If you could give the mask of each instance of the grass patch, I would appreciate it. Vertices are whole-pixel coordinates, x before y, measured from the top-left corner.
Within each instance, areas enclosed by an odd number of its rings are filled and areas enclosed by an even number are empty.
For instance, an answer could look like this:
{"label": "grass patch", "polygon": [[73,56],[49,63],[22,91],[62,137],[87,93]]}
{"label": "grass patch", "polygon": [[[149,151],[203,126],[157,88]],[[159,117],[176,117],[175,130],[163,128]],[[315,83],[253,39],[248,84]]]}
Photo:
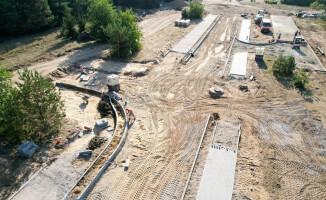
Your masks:
{"label": "grass patch", "polygon": [[0,62],[3,64],[1,65],[13,70],[29,66],[32,64],[37,62],[50,60],[56,57],[62,56],[71,51],[80,48],[84,46],[89,43],[80,43],[76,41],[64,38],[60,36],[60,30],[58,28],[39,33],[33,34],[14,39],[10,39],[5,41],[2,39],[3,43],[1,43],[0,48]]}

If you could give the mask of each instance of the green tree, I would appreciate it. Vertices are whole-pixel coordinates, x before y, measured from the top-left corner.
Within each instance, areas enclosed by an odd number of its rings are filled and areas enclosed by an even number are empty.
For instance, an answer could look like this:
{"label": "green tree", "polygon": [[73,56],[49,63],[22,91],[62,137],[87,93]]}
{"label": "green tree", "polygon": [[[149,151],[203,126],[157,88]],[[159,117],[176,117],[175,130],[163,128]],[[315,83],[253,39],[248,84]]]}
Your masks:
{"label": "green tree", "polygon": [[292,74],[294,69],[295,69],[296,65],[294,57],[291,56],[287,58],[282,55],[280,55],[277,60],[275,60],[273,64],[272,69],[275,74],[281,74],[285,75]]}
{"label": "green tree", "polygon": [[65,0],[48,0],[49,6],[51,10],[54,17],[54,19],[52,25],[53,26],[61,26],[63,21],[64,12],[65,8],[65,6],[69,6],[67,5],[70,3]]}
{"label": "green tree", "polygon": [[316,1],[310,4],[310,6],[311,8],[316,9],[325,9],[325,5],[321,3],[320,3],[317,1]]}
{"label": "green tree", "polygon": [[106,41],[112,45],[112,49],[111,53],[116,56],[125,58],[128,57],[130,51],[135,52],[139,50],[141,46],[140,41],[142,34],[136,22],[136,17],[133,13],[129,8],[126,12],[119,11],[117,19],[112,23],[107,25],[104,31],[106,37]]}
{"label": "green tree", "polygon": [[64,12],[63,21],[61,28],[61,32],[65,37],[70,38],[77,38],[78,34],[75,28],[76,20],[71,14],[71,9],[67,6],[65,4],[64,8]]}
{"label": "green tree", "polygon": [[22,103],[18,89],[12,86],[12,82],[11,80],[13,73],[9,72],[7,68],[3,67],[0,67],[0,136],[1,140],[4,140],[10,143],[16,143],[20,141],[24,138],[25,134],[23,129],[25,121],[23,117],[25,112],[23,111],[21,102]]}
{"label": "green tree", "polygon": [[111,2],[111,0],[90,0],[90,4],[88,10],[88,19],[91,24],[90,27],[90,32],[93,37],[98,40],[102,41],[106,41],[107,39],[106,35],[104,33],[104,29],[109,25],[107,24],[112,24],[114,23],[117,16],[116,12]]}
{"label": "green tree", "polygon": [[200,2],[196,1],[192,1],[190,4],[190,8],[189,12],[190,18],[195,19],[201,19],[203,16],[204,12],[204,8],[202,4]]}
{"label": "green tree", "polygon": [[24,33],[36,32],[50,26],[54,18],[51,11],[47,0],[31,0],[27,1],[13,0],[8,1],[0,1],[0,9],[1,7],[0,16],[0,33],[5,35],[9,34],[14,35],[18,35]]}
{"label": "green tree", "polygon": [[36,72],[29,71],[26,69],[21,73],[19,75],[20,82],[16,82],[17,87],[13,86],[11,79],[12,75],[6,68],[0,67],[0,140],[13,144],[16,144],[24,140],[34,139],[39,131],[47,133],[49,136],[57,131],[61,125],[62,117],[63,103],[53,83],[49,80],[45,79]]}
{"label": "green tree", "polygon": [[51,134],[55,133],[60,128],[63,114],[63,102],[61,99],[60,94],[56,89],[54,84],[48,79],[43,78],[37,71],[30,71],[25,68],[21,74],[19,71],[19,80],[21,81],[16,83],[20,92],[21,99],[23,99],[22,104],[26,113],[26,117],[28,117],[28,123],[26,123],[25,130],[29,133],[36,133],[40,131],[45,132]]}
{"label": "green tree", "polygon": [[293,81],[294,86],[297,88],[301,88],[301,89],[306,87],[309,83],[309,73],[308,75],[305,71],[301,70],[300,71],[295,73],[295,79]]}

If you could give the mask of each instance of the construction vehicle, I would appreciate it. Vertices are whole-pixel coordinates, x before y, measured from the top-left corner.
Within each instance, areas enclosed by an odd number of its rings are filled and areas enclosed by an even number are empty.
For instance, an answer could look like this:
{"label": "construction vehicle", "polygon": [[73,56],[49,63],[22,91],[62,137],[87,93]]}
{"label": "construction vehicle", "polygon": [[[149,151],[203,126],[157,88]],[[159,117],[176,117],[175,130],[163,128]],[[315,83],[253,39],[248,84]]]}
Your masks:
{"label": "construction vehicle", "polygon": [[263,32],[267,32],[267,34],[270,30],[272,26],[271,20],[269,19],[262,19],[262,20],[260,25],[262,34]]}
{"label": "construction vehicle", "polygon": [[265,11],[266,10],[259,10],[258,13],[258,15],[263,15],[264,17]]}
{"label": "construction vehicle", "polygon": [[260,14],[256,14],[258,15],[255,17],[255,23],[259,25],[263,19],[264,15]]}
{"label": "construction vehicle", "polygon": [[300,48],[302,45],[304,41],[304,37],[303,39],[302,35],[298,35],[294,37],[293,44],[292,48],[295,49],[300,49]]}

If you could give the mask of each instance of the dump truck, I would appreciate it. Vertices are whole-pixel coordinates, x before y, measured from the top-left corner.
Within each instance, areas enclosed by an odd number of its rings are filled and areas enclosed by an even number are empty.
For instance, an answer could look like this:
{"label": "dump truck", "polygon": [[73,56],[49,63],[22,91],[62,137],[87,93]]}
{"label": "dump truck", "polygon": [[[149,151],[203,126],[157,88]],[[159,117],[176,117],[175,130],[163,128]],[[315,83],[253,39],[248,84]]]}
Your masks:
{"label": "dump truck", "polygon": [[271,20],[269,19],[262,19],[260,26],[261,28],[261,32],[269,32],[272,26]]}

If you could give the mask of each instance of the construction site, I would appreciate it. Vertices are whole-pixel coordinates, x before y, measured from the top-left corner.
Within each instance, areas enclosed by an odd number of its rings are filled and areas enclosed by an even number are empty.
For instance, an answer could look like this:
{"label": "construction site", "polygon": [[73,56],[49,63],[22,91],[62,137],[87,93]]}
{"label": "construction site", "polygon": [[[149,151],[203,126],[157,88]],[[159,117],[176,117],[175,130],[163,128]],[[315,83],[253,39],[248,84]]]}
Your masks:
{"label": "construction site", "polygon": [[[326,49],[326,29],[313,24],[310,19],[298,18],[288,13],[297,13],[301,8],[297,6],[275,5],[267,4],[262,0],[241,0],[202,0],[205,12],[202,20],[189,20],[180,25],[181,13],[175,7],[186,6],[185,1],[175,0],[159,9],[148,10],[138,23],[143,33],[142,48],[132,59],[126,60],[106,58],[106,45],[96,44],[73,51],[66,55],[33,65],[29,69],[36,70],[53,81],[63,98],[66,112],[65,123],[61,136],[62,148],[51,147],[44,153],[36,153],[34,160],[28,164],[34,168],[21,170],[18,183],[1,189],[1,199],[54,200],[83,199],[93,200],[180,199],[196,199],[200,200],[219,199],[326,199],[326,102],[326,56],[319,50]],[[271,69],[273,62],[279,55],[295,57],[296,70],[302,69],[311,76],[309,87],[302,91],[294,88],[288,80],[273,76]],[[18,79],[15,71],[13,79]],[[262,9],[263,17],[259,19]],[[24,175],[29,170],[28,176]]]}

